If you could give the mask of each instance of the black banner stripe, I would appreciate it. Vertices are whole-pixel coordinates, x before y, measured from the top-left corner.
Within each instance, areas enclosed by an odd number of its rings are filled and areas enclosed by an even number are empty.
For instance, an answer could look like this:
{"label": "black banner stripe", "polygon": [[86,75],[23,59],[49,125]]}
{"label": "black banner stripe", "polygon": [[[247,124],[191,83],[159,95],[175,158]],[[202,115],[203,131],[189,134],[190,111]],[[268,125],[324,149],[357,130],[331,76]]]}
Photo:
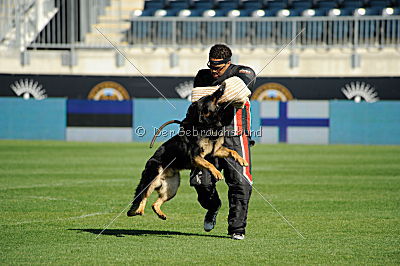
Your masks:
{"label": "black banner stripe", "polygon": [[[112,81],[117,82],[126,88],[131,98],[161,98],[160,93],[153,89],[143,77],[139,76],[114,76],[110,77],[104,76],[62,75],[39,75],[17,74],[0,74],[0,96],[12,97],[16,96],[11,87],[14,84],[25,80],[35,82],[42,86],[48,97],[65,97],[69,99],[87,99],[89,94],[93,87],[104,81]],[[377,93],[380,100],[400,100],[400,90],[398,85],[400,82],[400,77],[257,77],[253,92],[259,87],[268,83],[278,83],[286,87],[291,93],[295,99],[303,100],[329,100],[334,99],[343,100],[347,99],[342,90],[346,85],[358,82],[364,86],[372,86]],[[193,81],[193,77],[165,77],[155,76],[150,79],[166,98],[181,98],[176,90],[191,86],[187,83]]]}
{"label": "black banner stripe", "polygon": [[67,126],[93,127],[132,127],[132,115],[128,115],[124,114],[120,115],[110,114],[68,114],[67,119]]}

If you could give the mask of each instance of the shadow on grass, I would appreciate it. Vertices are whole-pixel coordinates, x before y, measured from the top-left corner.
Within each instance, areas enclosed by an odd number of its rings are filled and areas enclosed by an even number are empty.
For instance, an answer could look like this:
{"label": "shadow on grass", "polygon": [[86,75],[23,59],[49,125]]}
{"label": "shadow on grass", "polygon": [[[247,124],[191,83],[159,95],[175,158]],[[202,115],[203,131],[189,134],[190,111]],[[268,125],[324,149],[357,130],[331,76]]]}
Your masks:
{"label": "shadow on grass", "polygon": [[105,235],[112,235],[118,237],[123,237],[127,235],[134,236],[150,235],[154,235],[162,237],[181,236],[193,236],[204,237],[225,238],[229,238],[229,236],[214,235],[204,234],[189,233],[174,231],[152,230],[138,230],[132,229],[134,230],[118,229],[107,229],[105,230],[101,233],[102,230],[103,229],[67,229],[73,231],[86,232],[91,233],[96,235],[100,234]]}

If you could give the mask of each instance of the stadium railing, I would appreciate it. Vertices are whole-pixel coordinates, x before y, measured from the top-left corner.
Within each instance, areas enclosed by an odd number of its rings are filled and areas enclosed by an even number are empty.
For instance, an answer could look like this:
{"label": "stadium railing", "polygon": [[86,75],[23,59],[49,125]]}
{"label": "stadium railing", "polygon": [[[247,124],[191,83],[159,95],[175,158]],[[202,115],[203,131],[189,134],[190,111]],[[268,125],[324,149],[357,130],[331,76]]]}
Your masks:
{"label": "stadium railing", "polygon": [[379,16],[367,16],[363,17],[292,17],[280,18],[276,17],[254,18],[236,18],[216,17],[211,19],[191,17],[184,18],[170,17],[159,18],[149,17],[139,17],[131,20],[131,27],[125,37],[129,46],[138,47],[174,47],[178,48],[187,47],[197,47],[208,46],[217,42],[223,42],[235,46],[255,48],[277,48],[289,42],[304,28],[304,32],[297,39],[293,41],[292,46],[299,48],[364,48],[375,47],[379,48],[392,47],[400,47],[400,16],[385,17]]}
{"label": "stadium railing", "polygon": [[[156,18],[152,17],[138,17],[130,20],[131,27],[121,35],[121,39],[115,44],[126,47],[137,48],[203,48],[218,42],[226,43],[234,47],[237,46],[249,48],[278,48],[289,42],[304,28],[304,32],[290,44],[292,48],[350,48],[354,49],[363,48],[400,48],[400,16],[393,16],[387,17],[377,16],[351,17],[290,17],[282,18],[276,17],[254,18],[234,18],[218,17],[214,18],[190,17],[185,18],[173,17]],[[76,37],[70,38],[71,32],[64,38],[54,36],[50,33],[43,32],[29,47],[39,49],[62,48],[66,49],[77,48],[111,48],[112,46],[102,40],[98,43],[85,43],[83,38]],[[56,42],[47,40],[57,40]]]}

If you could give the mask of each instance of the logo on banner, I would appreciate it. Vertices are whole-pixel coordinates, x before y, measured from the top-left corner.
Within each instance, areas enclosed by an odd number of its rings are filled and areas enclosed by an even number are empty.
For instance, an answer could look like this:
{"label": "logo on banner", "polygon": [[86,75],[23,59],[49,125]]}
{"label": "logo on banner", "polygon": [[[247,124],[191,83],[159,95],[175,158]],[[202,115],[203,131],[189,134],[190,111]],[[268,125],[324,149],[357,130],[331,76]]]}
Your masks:
{"label": "logo on banner", "polygon": [[88,98],[88,99],[93,100],[115,100],[120,101],[125,100],[129,100],[130,98],[129,94],[125,88],[120,84],[116,82],[110,81],[106,81],[100,83],[93,87],[89,93]]}
{"label": "logo on banner", "polygon": [[356,82],[352,82],[348,84],[345,85],[341,90],[344,94],[349,100],[353,100],[358,103],[362,101],[363,100],[370,103],[375,102],[379,100],[378,95],[373,86],[367,83],[358,81]]}
{"label": "logo on banner", "polygon": [[257,88],[253,93],[250,100],[267,101],[269,100],[285,102],[293,99],[293,96],[289,90],[284,86],[278,83],[266,83]]}
{"label": "logo on banner", "polygon": [[177,92],[180,97],[188,100],[191,101],[191,97],[192,91],[194,85],[193,81],[186,81],[179,84],[179,85],[175,87],[175,91]]}
{"label": "logo on banner", "polygon": [[14,92],[17,96],[21,96],[25,99],[29,99],[32,97],[37,100],[41,100],[47,98],[47,96],[46,92],[43,88],[43,86],[38,83],[38,82],[31,79],[21,79],[17,81],[10,85],[10,87]]}

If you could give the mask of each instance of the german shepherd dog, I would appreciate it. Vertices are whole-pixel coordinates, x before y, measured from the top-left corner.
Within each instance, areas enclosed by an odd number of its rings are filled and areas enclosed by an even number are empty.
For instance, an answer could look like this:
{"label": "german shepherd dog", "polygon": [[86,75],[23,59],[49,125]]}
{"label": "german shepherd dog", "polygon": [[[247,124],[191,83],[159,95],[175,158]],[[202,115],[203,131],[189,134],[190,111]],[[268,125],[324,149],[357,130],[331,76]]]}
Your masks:
{"label": "german shepherd dog", "polygon": [[[229,124],[233,117],[229,117],[223,110],[222,106],[217,104],[218,101],[223,94],[225,88],[222,86],[212,94],[203,97],[190,105],[186,117],[182,122],[175,120],[167,122],[163,126],[174,122],[180,124],[180,132],[164,143],[156,150],[154,154],[147,162],[140,181],[137,187],[132,204],[126,216],[143,215],[146,203],[148,198],[155,189],[160,197],[153,203],[152,208],[159,218],[165,220],[167,217],[160,208],[163,203],[171,199],[176,195],[180,182],[180,170],[199,168],[209,170],[214,177],[218,180],[224,179],[222,173],[212,164],[205,159],[206,155],[222,158],[232,157],[243,166],[248,166],[248,163],[235,151],[222,146],[224,142],[224,137],[220,133],[225,125]],[[196,134],[205,130],[209,133],[211,129],[215,134]],[[154,137],[150,148],[155,140]]]}

